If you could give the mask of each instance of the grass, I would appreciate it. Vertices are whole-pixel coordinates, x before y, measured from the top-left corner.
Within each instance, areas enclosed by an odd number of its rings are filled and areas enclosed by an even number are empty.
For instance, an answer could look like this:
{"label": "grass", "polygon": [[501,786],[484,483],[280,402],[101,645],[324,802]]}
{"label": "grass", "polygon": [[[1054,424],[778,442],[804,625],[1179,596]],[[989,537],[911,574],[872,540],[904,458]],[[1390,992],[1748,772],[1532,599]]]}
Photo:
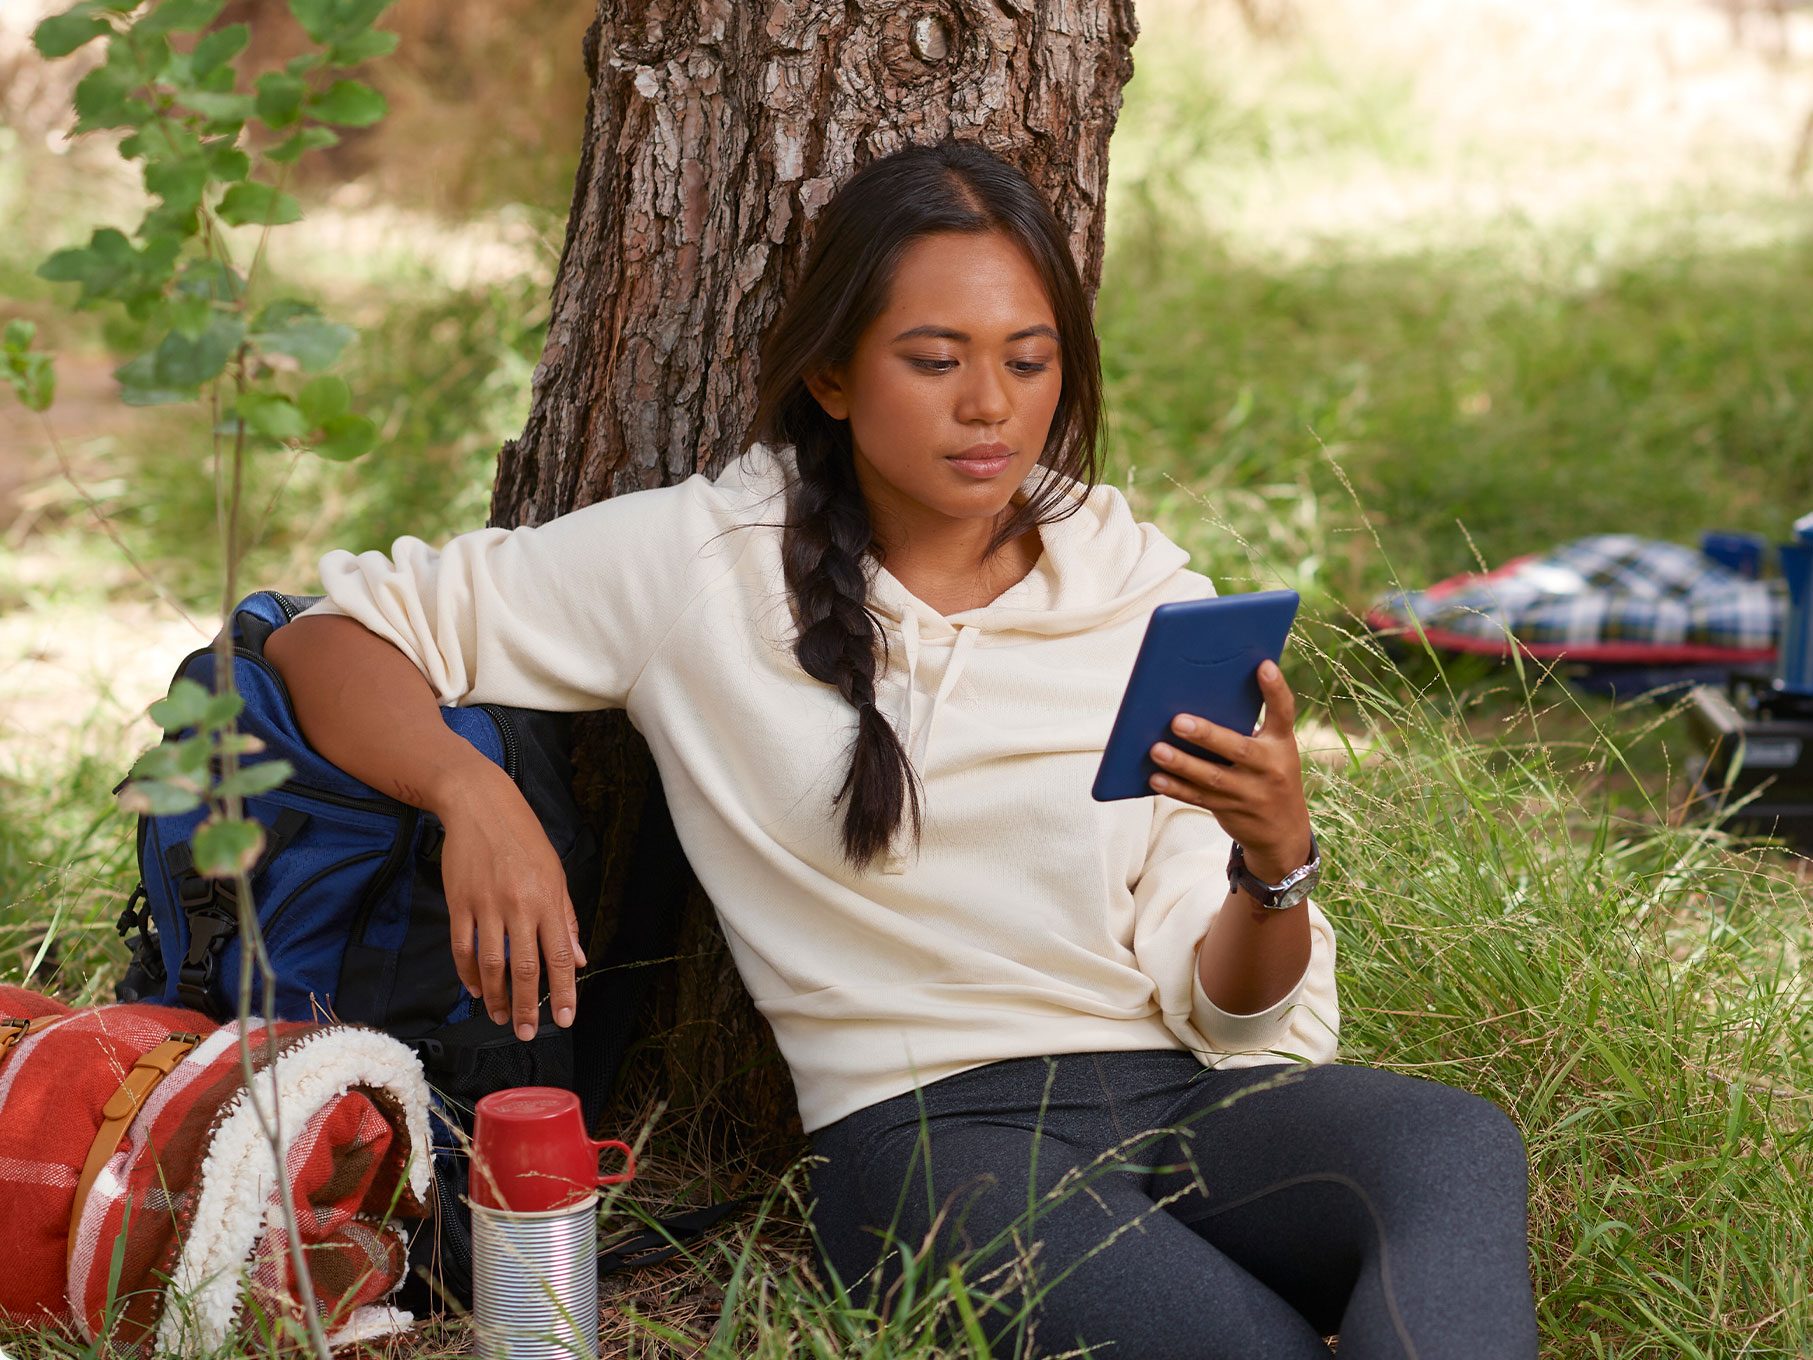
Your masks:
{"label": "grass", "polygon": [[[1813,370],[1813,239],[1800,201],[1764,186],[1739,143],[1718,164],[1729,183],[1712,201],[1676,167],[1602,163],[1615,191],[1507,212],[1356,213],[1354,197],[1380,177],[1406,200],[1471,173],[1454,152],[1568,167],[1603,150],[1555,151],[1565,129],[1535,128],[1536,152],[1430,120],[1427,62],[1341,63],[1307,40],[1264,48],[1181,25],[1181,3],[1147,12],[1110,178],[1110,252],[1098,306],[1113,423],[1110,476],[1227,590],[1290,584],[1307,598],[1288,673],[1307,710],[1340,736],[1308,766],[1312,809],[1332,862],[1320,901],[1338,929],[1344,1058],[1435,1077],[1494,1098],[1517,1118],[1532,1155],[1532,1261],[1546,1354],[1564,1357],[1813,1356],[1813,1007],[1807,971],[1813,937],[1807,864],[1682,817],[1686,734],[1667,709],[1588,699],[1530,673],[1386,658],[1355,622],[1375,594],[1608,528],[1688,541],[1712,526],[1784,535],[1790,514],[1813,507],[1806,373]],[[293,278],[356,309],[365,331],[353,370],[388,439],[386,453],[347,468],[298,467],[250,577],[303,588],[326,547],[384,547],[401,532],[433,541],[482,521],[496,444],[521,425],[554,255],[535,249],[517,274],[451,281],[372,264],[346,275],[327,251],[290,260]],[[927,1356],[938,1324],[966,1333],[981,1283],[910,1265],[913,1309],[888,1330],[806,1274],[805,1208],[790,1174],[754,1216],[664,1267],[616,1283],[607,1349],[626,1354]],[[132,755],[97,711],[66,758],[38,759],[27,741],[0,745],[0,979],[33,978],[80,1002],[102,999],[121,960],[110,925],[131,881],[130,828],[105,795]],[[126,541],[186,598],[209,609],[211,501],[194,490],[179,431],[148,428],[71,442]],[[0,600],[50,610],[101,571],[122,590],[112,554],[66,499],[16,551],[65,551],[66,573],[0,572]],[[59,317],[19,257],[53,244],[42,225],[0,247],[0,289],[30,315]],[[52,1334],[0,1334],[7,1350],[71,1355],[82,1348]],[[59,342],[100,355],[107,337],[83,319],[56,321]],[[458,1332],[417,1339],[421,1354],[458,1349]]]}

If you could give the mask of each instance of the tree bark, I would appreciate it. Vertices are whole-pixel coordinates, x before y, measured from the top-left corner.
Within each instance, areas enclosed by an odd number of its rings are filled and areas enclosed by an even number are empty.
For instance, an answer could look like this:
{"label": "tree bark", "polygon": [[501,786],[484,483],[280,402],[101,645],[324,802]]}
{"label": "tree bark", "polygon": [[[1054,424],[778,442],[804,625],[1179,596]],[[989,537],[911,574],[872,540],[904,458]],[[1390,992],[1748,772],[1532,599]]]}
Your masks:
{"label": "tree bark", "polygon": [[[489,523],[506,526],[539,523],[603,498],[714,472],[746,448],[760,339],[798,267],[817,212],[853,169],[900,146],[953,135],[978,141],[1022,165],[1063,221],[1091,300],[1100,280],[1108,148],[1138,29],[1130,0],[603,0],[583,46],[591,86],[584,144],[530,412],[522,434],[502,448]],[[768,1031],[742,989],[708,905],[694,886],[673,982],[659,982],[652,1023],[662,1027],[669,1111],[734,1112],[737,1123],[773,1138],[779,1158],[795,1154],[800,1129],[789,1077]],[[581,792],[601,818],[609,867],[602,939],[650,766],[646,748],[621,714],[588,716],[578,727]]]}

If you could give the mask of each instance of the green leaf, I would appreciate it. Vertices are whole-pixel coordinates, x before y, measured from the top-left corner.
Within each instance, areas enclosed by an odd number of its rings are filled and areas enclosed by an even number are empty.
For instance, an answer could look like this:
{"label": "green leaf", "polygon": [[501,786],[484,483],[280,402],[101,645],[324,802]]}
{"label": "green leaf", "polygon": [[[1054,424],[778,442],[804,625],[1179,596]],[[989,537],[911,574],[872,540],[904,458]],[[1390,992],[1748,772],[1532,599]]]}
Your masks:
{"label": "green leaf", "polygon": [[381,119],[387,110],[387,102],[379,92],[360,81],[338,80],[326,90],[310,97],[307,103],[309,115],[322,122],[344,126],[367,126]]}
{"label": "green leaf", "polygon": [[209,71],[194,81],[193,87],[210,93],[231,93],[237,89],[237,79],[235,70],[230,66],[223,65]]}
{"label": "green leaf", "polygon": [[260,120],[273,130],[284,128],[295,122],[300,117],[305,88],[301,79],[279,72],[268,72],[257,79],[256,112]]}
{"label": "green leaf", "polygon": [[158,780],[134,780],[122,787],[116,798],[118,806],[128,814],[158,816],[175,815],[191,811],[203,803],[200,794],[191,788]]}
{"label": "green leaf", "polygon": [[333,461],[350,461],[368,452],[376,445],[377,427],[368,417],[347,413],[330,418],[322,424],[323,438],[313,446],[318,455]]}
{"label": "green leaf", "polygon": [[398,46],[399,34],[387,31],[369,30],[333,45],[328,54],[328,60],[333,66],[348,67],[389,54]]}
{"label": "green leaf", "polygon": [[278,299],[263,309],[253,323],[250,340],[262,350],[290,355],[308,372],[317,372],[331,365],[356,334],[350,327],[326,321],[314,306],[291,299]]}
{"label": "green leaf", "polygon": [[192,737],[179,740],[166,740],[142,753],[131,769],[130,778],[137,780],[155,779],[175,782],[198,791],[202,788],[199,776],[206,775],[208,754],[206,742]]}
{"label": "green leaf", "polygon": [[164,318],[170,329],[189,338],[199,338],[210,325],[214,309],[212,303],[205,297],[179,294],[167,303],[164,309]]}
{"label": "green leaf", "polygon": [[154,386],[165,389],[192,389],[219,376],[244,338],[244,326],[236,315],[217,311],[212,316],[207,327],[199,336],[191,337],[173,331],[165,336],[155,352],[153,366]]}
{"label": "green leaf", "polygon": [[92,234],[88,246],[61,250],[48,257],[36,272],[38,276],[52,282],[76,282],[82,285],[81,302],[96,298],[121,296],[141,275],[141,259],[124,234],[113,228],[98,228]]}
{"label": "green leaf", "polygon": [[318,68],[325,63],[325,55],[319,52],[311,52],[302,54],[286,62],[284,68],[290,74],[299,76]]}
{"label": "green leaf", "polygon": [[255,108],[254,96],[238,93],[218,93],[202,91],[189,91],[181,96],[182,102],[204,116],[210,124],[219,126],[224,130],[226,126],[241,124],[253,115]]}
{"label": "green leaf", "polygon": [[300,206],[293,196],[279,191],[272,186],[251,182],[233,184],[223,196],[216,210],[221,219],[231,225],[259,224],[280,225],[301,220]]}
{"label": "green leaf", "polygon": [[19,354],[7,353],[5,365],[0,368],[0,376],[4,376],[20,401],[27,409],[37,412],[47,410],[54,399],[55,375],[51,357],[46,354]]}
{"label": "green leaf", "polygon": [[317,44],[328,45],[344,42],[370,27],[389,5],[392,0],[290,0],[290,10],[309,37]]}
{"label": "green leaf", "polygon": [[0,347],[13,352],[21,352],[28,349],[36,333],[36,326],[34,322],[22,318],[10,321],[6,326],[3,334],[0,338]]}
{"label": "green leaf", "polygon": [[309,431],[310,425],[301,412],[289,398],[280,394],[253,391],[242,394],[235,405],[236,412],[250,428],[273,439],[283,441],[300,439]]}
{"label": "green leaf", "polygon": [[32,32],[32,43],[45,59],[55,59],[68,55],[95,38],[110,33],[110,26],[102,19],[93,15],[93,5],[84,2],[61,14],[44,19]]}
{"label": "green leaf", "polygon": [[298,395],[298,405],[311,426],[317,428],[346,411],[350,401],[349,389],[344,379],[337,376],[321,376],[304,385]]}
{"label": "green leaf", "polygon": [[[207,711],[211,692],[199,683],[186,677],[177,679],[172,685],[166,697],[149,706],[149,716],[168,732],[196,725]],[[156,775],[168,772],[157,770],[155,752],[172,750],[170,746],[153,747],[134,769],[135,774],[142,768],[147,774]]]}
{"label": "green leaf", "polygon": [[162,199],[167,208],[174,212],[192,211],[198,204],[209,176],[206,164],[199,161],[153,161],[146,164],[143,177],[146,190]]}
{"label": "green leaf", "polygon": [[223,182],[231,183],[244,180],[249,172],[250,166],[249,157],[230,140],[225,138],[209,144],[207,151],[207,166],[212,177]]}
{"label": "green leaf", "polygon": [[277,758],[239,767],[236,773],[220,780],[215,791],[217,797],[237,796],[242,798],[264,793],[282,786],[294,773],[293,765]]}
{"label": "green leaf", "polygon": [[199,390],[159,386],[155,370],[155,352],[146,352],[114,370],[114,375],[121,385],[121,400],[128,406],[150,406],[195,400],[199,395]]}
{"label": "green leaf", "polygon": [[208,33],[198,41],[191,54],[191,71],[199,80],[230,60],[246,47],[249,37],[249,26],[243,23],[237,23]]}
{"label": "green leaf", "polygon": [[336,145],[341,140],[338,134],[325,127],[306,127],[297,131],[284,141],[266,152],[267,158],[278,163],[293,162],[309,150]]}
{"label": "green leaf", "polygon": [[138,127],[154,115],[149,103],[129,97],[141,82],[122,69],[107,65],[95,68],[78,83],[74,92],[74,106],[79,116],[75,129],[77,133],[118,126]]}
{"label": "green leaf", "polygon": [[256,862],[264,846],[264,830],[256,821],[210,817],[197,828],[190,844],[196,869],[203,877],[231,877],[237,873],[249,871]]}
{"label": "green leaf", "polygon": [[199,30],[211,24],[224,7],[225,0],[164,0],[136,22],[133,27],[139,34],[160,35],[172,32]]}
{"label": "green leaf", "polygon": [[128,159],[167,160],[187,160],[202,158],[204,144],[194,131],[172,120],[157,118],[122,140],[119,151]]}
{"label": "green leaf", "polygon": [[215,302],[232,303],[242,294],[244,283],[238,273],[222,262],[211,259],[197,259],[189,262],[177,278],[176,290],[185,296],[201,297]]}
{"label": "green leaf", "polygon": [[201,725],[210,731],[229,725],[244,709],[244,697],[234,691],[215,694],[211,693],[200,719]]}

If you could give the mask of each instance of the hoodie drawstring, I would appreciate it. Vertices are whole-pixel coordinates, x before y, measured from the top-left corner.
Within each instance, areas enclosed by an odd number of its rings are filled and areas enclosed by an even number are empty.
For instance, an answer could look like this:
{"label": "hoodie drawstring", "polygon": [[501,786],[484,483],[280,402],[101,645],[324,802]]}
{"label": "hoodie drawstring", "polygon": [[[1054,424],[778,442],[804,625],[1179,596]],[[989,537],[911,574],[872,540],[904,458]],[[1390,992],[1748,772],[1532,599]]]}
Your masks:
{"label": "hoodie drawstring", "polygon": [[[924,772],[937,719],[945,702],[960,677],[979,630],[972,626],[957,625],[954,645],[942,679],[927,711],[922,729],[918,727],[916,677],[921,651],[921,640],[917,613],[908,609],[902,618],[902,635],[907,664],[905,713],[898,729],[902,734],[902,744],[914,769]],[[905,873],[905,855],[899,848],[897,844],[891,847],[883,867],[883,873],[896,874]],[[904,837],[908,823],[904,818],[899,836]]]}

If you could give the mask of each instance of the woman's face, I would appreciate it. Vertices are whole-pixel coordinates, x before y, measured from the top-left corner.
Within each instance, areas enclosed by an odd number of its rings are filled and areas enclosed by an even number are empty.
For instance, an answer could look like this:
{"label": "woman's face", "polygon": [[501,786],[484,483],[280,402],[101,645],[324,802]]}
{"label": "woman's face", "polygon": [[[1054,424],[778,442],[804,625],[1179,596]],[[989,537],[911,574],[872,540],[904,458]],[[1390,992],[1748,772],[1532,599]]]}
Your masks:
{"label": "woman's face", "polygon": [[830,417],[850,422],[857,476],[884,542],[890,546],[957,521],[979,521],[991,528],[1042,454],[1060,395],[1062,374],[1056,322],[1040,278],[1019,245],[1000,233],[940,233],[920,238],[908,247],[895,273],[886,305],[860,336],[851,360],[807,378],[809,388]]}

